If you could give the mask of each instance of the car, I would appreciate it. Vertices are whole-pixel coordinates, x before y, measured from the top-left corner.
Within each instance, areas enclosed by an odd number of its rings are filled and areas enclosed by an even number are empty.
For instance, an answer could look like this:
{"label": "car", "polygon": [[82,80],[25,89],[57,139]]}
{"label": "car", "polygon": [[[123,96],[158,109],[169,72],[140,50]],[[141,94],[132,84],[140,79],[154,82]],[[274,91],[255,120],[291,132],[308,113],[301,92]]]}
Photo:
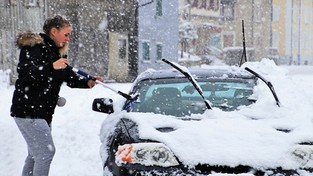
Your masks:
{"label": "car", "polygon": [[[252,175],[296,175],[300,173],[312,171],[310,149],[312,143],[303,141],[293,145],[278,139],[285,138],[293,129],[271,125],[271,120],[254,119],[252,110],[247,113],[239,109],[246,109],[254,105],[258,100],[256,88],[261,80],[266,83],[273,95],[276,108],[280,107],[280,102],[272,84],[259,74],[251,69],[232,66],[228,66],[190,69],[171,63],[177,69],[157,70],[149,70],[139,75],[133,85],[123,106],[117,105],[109,98],[96,98],[93,103],[93,110],[109,114],[103,123],[100,135],[102,144],[100,151],[103,162],[103,175],[123,176],[128,175],[204,175],[215,173],[233,174],[248,173]],[[266,155],[272,152],[276,155]]]}

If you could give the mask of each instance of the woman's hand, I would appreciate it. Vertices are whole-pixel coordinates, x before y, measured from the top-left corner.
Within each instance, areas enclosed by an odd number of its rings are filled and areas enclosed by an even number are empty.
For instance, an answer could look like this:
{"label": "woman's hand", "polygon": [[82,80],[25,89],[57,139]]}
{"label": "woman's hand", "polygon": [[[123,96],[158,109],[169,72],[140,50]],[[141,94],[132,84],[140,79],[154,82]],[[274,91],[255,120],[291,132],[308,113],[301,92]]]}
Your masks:
{"label": "woman's hand", "polygon": [[64,69],[66,68],[69,63],[68,59],[64,58],[60,58],[60,59],[54,62],[53,63],[53,67],[55,70]]}
{"label": "woman's hand", "polygon": [[[97,82],[92,80],[88,80],[88,83],[87,83],[90,88],[94,87],[97,83]],[[104,79],[102,77],[98,76],[94,76],[95,79],[96,77],[96,80],[103,82]]]}

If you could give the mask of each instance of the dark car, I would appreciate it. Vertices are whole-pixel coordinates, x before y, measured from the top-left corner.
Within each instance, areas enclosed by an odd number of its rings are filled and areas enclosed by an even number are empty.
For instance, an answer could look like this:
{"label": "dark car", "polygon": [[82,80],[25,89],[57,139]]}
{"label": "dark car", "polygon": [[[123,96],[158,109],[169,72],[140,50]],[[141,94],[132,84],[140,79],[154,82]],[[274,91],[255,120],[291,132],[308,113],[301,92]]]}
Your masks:
{"label": "dark car", "polygon": [[[101,154],[103,161],[104,175],[122,176],[127,175],[207,175],[213,173],[248,173],[256,175],[266,175],[283,174],[292,175],[298,173],[293,169],[287,169],[281,163],[259,166],[259,162],[247,158],[243,153],[251,153],[251,157],[255,156],[255,160],[262,155],[251,149],[261,147],[265,150],[271,147],[272,143],[266,141],[273,138],[264,138],[254,137],[253,125],[256,127],[264,123],[245,116],[237,111],[243,107],[249,107],[258,100],[253,90],[257,84],[257,77],[246,69],[234,67],[210,68],[185,70],[189,77],[174,69],[154,71],[147,71],[138,76],[134,83],[129,95],[135,97],[125,101],[124,105],[118,109],[114,107],[111,99],[107,98],[94,99],[93,110],[102,112],[111,113],[104,121],[101,132]],[[251,138],[257,142],[251,145],[248,140],[236,135],[232,136],[232,132],[247,128],[246,133],[251,133]],[[239,121],[237,126],[226,126],[219,123],[219,118],[230,122]],[[229,146],[221,146],[211,141],[214,137],[228,142]],[[240,152],[232,140],[247,142],[250,145],[240,146]],[[280,129],[273,129],[274,136],[278,133],[288,133],[288,130]],[[274,159],[269,156],[259,160]],[[264,125],[264,131],[268,130],[268,126]],[[225,148],[221,153],[219,147]],[[265,145],[259,147],[259,142]],[[245,127],[248,123],[249,127]]]}

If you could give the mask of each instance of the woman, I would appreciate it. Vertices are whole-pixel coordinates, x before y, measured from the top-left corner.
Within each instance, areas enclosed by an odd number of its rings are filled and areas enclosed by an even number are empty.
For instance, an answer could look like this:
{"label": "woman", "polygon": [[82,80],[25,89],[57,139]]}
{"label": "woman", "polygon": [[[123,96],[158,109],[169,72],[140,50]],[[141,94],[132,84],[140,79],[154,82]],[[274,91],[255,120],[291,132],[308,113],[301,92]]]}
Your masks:
{"label": "woman", "polygon": [[[95,85],[95,81],[82,79],[68,67],[69,61],[64,57],[67,52],[68,44],[72,30],[70,22],[58,15],[46,20],[43,27],[44,34],[37,34],[29,32],[18,35],[17,44],[21,50],[17,68],[18,74],[18,78],[15,85],[11,109],[11,116],[13,117],[27,144],[28,149],[28,153],[23,170],[23,176],[27,175],[38,176],[48,176],[51,162],[55,153],[55,148],[51,133],[51,128],[52,116],[58,101],[60,88],[63,82],[66,82],[69,87],[76,88],[90,88]],[[96,78],[101,80],[100,76]]]}

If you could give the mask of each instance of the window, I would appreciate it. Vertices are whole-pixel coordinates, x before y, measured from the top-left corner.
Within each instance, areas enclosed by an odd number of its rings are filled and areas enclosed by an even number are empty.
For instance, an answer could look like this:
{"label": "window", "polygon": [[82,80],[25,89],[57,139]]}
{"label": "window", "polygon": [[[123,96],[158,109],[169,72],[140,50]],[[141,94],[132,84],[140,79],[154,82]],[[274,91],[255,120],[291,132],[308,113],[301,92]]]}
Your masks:
{"label": "window", "polygon": [[162,44],[157,44],[156,47],[156,59],[157,61],[161,60],[163,56],[162,55],[162,48],[163,50]]}
{"label": "window", "polygon": [[225,3],[227,4],[222,4],[221,9],[221,15],[224,19],[225,20],[233,20],[234,18],[234,4],[230,3]]}
{"label": "window", "polygon": [[230,47],[234,46],[234,35],[232,34],[224,34],[223,37],[223,43],[224,47]]}
{"label": "window", "polygon": [[221,0],[192,0],[190,1],[191,7],[200,9],[204,9],[217,11],[219,8],[219,1]]}
{"label": "window", "polygon": [[304,7],[304,17],[303,15],[304,19],[304,23],[306,24],[310,24],[312,15],[312,11],[309,9],[312,9],[308,7]]}
{"label": "window", "polygon": [[119,59],[126,59],[127,55],[127,44],[126,39],[119,39],[118,42],[118,51]]}
{"label": "window", "polygon": [[12,4],[12,0],[1,0],[0,5],[0,7],[9,7],[11,5],[16,5],[16,1],[17,0],[13,0],[15,1],[15,3]]}
{"label": "window", "polygon": [[146,61],[150,61],[150,43],[148,42],[144,42],[142,43],[143,51],[143,60]]}
{"label": "window", "polygon": [[[205,107],[203,100],[200,97],[197,91],[194,91],[194,88],[187,79],[173,78],[167,78],[163,79],[151,79],[142,81],[136,92],[140,96],[139,98],[143,103],[136,103],[129,109],[133,112],[151,112],[159,114],[165,114],[177,116],[184,116],[192,114],[203,114],[204,112],[203,108]],[[250,105],[253,101],[250,96],[253,94],[253,88],[256,82],[252,79],[227,79],[217,80],[220,78],[212,76],[214,77],[208,78],[198,79],[199,87],[201,87],[204,96],[212,103],[213,107],[220,107],[224,111],[234,111],[238,106],[245,105]]]}
{"label": "window", "polygon": [[199,0],[192,0],[191,6],[197,8],[198,8],[199,4],[199,1],[198,3]]}
{"label": "window", "polygon": [[255,7],[254,14],[255,22],[260,22],[258,23],[262,22],[263,12],[261,5],[262,6],[260,3],[255,3]]}
{"label": "window", "polygon": [[162,0],[157,0],[156,3],[156,16],[162,16],[163,15],[162,6]]}
{"label": "window", "polygon": [[9,3],[10,1],[10,5],[17,5],[17,0],[10,0]]}
{"label": "window", "polygon": [[279,46],[279,32],[275,31],[273,31],[272,34],[272,46],[278,48]]}
{"label": "window", "polygon": [[27,7],[33,7],[37,6],[38,1],[37,3],[37,1],[39,0],[24,0],[24,5]]}
{"label": "window", "polygon": [[206,9],[207,5],[207,0],[202,0],[200,8],[202,8]]}
{"label": "window", "polygon": [[217,11],[219,8],[219,0],[209,0],[208,9],[211,10]]}
{"label": "window", "polygon": [[28,0],[28,6],[36,6],[37,2],[36,1],[38,0]]}
{"label": "window", "polygon": [[279,20],[280,9],[279,6],[273,5],[272,20],[274,22],[278,22]]}

